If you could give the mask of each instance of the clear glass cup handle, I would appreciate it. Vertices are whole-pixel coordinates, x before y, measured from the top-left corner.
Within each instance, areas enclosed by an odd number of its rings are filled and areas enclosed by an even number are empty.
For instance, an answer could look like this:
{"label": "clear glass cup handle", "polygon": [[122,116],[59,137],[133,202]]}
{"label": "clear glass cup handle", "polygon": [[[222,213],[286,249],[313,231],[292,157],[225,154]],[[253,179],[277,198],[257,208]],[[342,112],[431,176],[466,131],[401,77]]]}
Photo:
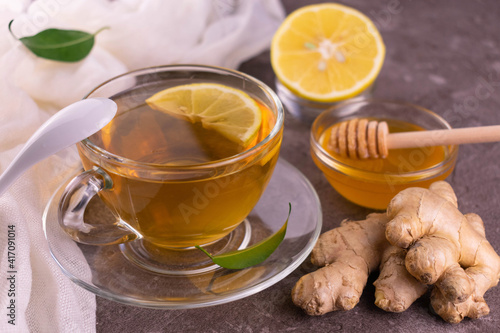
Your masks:
{"label": "clear glass cup handle", "polygon": [[117,221],[109,224],[89,224],[84,221],[84,213],[87,206],[92,197],[102,190],[106,190],[111,188],[113,184],[111,179],[102,168],[95,167],[76,176],[68,185],[64,191],[59,206],[59,212],[58,217],[60,226],[76,241],[80,243],[94,245],[107,245],[123,243],[138,238],[134,230],[130,229],[123,225],[119,225]]}

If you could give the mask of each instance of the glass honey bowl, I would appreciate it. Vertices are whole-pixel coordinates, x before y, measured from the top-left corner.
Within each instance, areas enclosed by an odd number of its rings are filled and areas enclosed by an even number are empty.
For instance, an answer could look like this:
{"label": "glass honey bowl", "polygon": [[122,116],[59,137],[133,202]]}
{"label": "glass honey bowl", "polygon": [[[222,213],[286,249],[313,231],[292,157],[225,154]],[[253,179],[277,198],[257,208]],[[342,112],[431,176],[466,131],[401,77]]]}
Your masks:
{"label": "glass honey bowl", "polygon": [[341,156],[331,149],[328,144],[332,127],[336,126],[340,123],[355,118],[365,118],[370,120],[385,121],[389,124],[389,133],[418,130],[452,129],[450,125],[441,117],[433,112],[419,106],[406,103],[359,98],[344,102],[321,113],[314,122],[311,129],[310,146],[313,160],[336,191],[348,200],[358,205],[379,210],[385,210],[391,199],[400,191],[409,187],[429,187],[432,182],[446,179],[454,169],[458,153],[458,145],[398,149],[390,150],[388,158],[368,159],[353,159]]}

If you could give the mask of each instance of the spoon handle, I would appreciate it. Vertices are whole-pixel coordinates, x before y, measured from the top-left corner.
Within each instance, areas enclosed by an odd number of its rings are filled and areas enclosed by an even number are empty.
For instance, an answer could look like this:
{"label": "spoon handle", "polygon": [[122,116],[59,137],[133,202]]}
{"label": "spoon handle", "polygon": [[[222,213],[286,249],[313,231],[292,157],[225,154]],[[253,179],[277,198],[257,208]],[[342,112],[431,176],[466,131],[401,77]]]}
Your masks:
{"label": "spoon handle", "polygon": [[23,173],[34,164],[84,139],[97,132],[112,120],[115,115],[117,110],[117,106],[115,102],[106,98],[92,98],[78,101],[64,108],[55,114],[50,118],[32,135],[18,154],[0,177],[0,195]]}
{"label": "spoon handle", "polygon": [[[6,169],[0,176],[0,196],[9,188],[12,183],[30,167],[47,156],[45,153],[48,147],[39,145],[44,143],[37,140],[43,133],[44,126],[42,125],[33,135],[28,141]],[[52,154],[57,152],[55,150]],[[66,147],[61,147],[62,149]]]}
{"label": "spoon handle", "polygon": [[14,162],[9,165],[9,166],[0,177],[0,196],[9,188],[13,181],[17,179],[25,170],[17,167],[15,161]]}
{"label": "spoon handle", "polygon": [[493,142],[500,141],[500,125],[496,125],[492,126],[475,127],[463,128],[459,128],[447,130],[434,130],[394,133],[387,134],[387,148],[389,149],[410,148],[445,145],[453,145],[475,143]]}

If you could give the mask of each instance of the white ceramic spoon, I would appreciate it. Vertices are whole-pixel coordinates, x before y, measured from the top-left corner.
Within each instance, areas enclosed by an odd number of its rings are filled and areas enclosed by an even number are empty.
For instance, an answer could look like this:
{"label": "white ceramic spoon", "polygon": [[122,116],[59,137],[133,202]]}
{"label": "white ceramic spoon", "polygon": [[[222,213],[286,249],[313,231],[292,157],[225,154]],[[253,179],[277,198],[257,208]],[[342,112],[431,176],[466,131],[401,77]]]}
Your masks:
{"label": "white ceramic spoon", "polygon": [[65,148],[70,146],[90,136],[98,131],[111,121],[117,110],[117,104],[108,98],[93,98],[78,101],[62,109],[44,123],[33,135],[27,142],[5,171],[0,177],[0,195],[22,174],[33,165]]}

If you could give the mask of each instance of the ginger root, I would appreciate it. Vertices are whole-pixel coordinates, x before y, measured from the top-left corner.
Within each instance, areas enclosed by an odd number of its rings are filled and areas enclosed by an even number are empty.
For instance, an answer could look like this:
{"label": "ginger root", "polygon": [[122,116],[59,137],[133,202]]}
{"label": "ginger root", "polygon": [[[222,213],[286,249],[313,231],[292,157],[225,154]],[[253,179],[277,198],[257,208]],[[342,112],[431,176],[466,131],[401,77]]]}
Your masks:
{"label": "ginger root", "polygon": [[500,277],[500,258],[486,238],[483,222],[476,214],[461,214],[457,207],[457,199],[450,185],[443,181],[432,184],[428,190],[420,188],[410,188],[396,195],[388,207],[387,214],[390,219],[386,227],[386,238],[391,244],[409,250],[404,263],[409,273],[423,283],[435,285],[431,298],[431,304],[436,312],[447,321],[455,323],[460,322],[464,317],[478,318],[489,313],[489,308],[483,298],[484,293],[490,288],[497,285]]}
{"label": "ginger root", "polygon": [[292,298],[294,303],[305,310],[309,315],[321,315],[331,311],[340,310],[350,310],[357,304],[368,279],[369,274],[380,266],[381,273],[376,283],[376,303],[387,311],[399,312],[404,310],[427,290],[426,286],[415,279],[406,271],[403,259],[406,251],[390,245],[385,238],[385,230],[388,219],[386,214],[372,213],[364,221],[354,221],[344,220],[339,228],[333,229],[321,235],[312,252],[311,260],[314,265],[324,267],[302,277],[292,290]]}
{"label": "ginger root", "polygon": [[500,277],[500,258],[486,239],[483,221],[475,214],[461,214],[457,207],[457,199],[450,185],[442,180],[431,185],[429,189],[409,188],[396,195],[389,205],[386,213],[372,213],[364,221],[343,221],[340,226],[321,235],[311,255],[311,263],[324,267],[302,277],[292,290],[292,301],[310,315],[321,315],[331,311],[352,309],[358,302],[370,273],[378,268],[380,273],[375,285],[375,304],[386,311],[399,312],[406,310],[413,302],[427,291],[427,285],[435,285],[431,295],[431,304],[437,314],[448,322],[457,323],[466,317],[477,318],[490,313],[483,296],[486,291],[497,284]]}

